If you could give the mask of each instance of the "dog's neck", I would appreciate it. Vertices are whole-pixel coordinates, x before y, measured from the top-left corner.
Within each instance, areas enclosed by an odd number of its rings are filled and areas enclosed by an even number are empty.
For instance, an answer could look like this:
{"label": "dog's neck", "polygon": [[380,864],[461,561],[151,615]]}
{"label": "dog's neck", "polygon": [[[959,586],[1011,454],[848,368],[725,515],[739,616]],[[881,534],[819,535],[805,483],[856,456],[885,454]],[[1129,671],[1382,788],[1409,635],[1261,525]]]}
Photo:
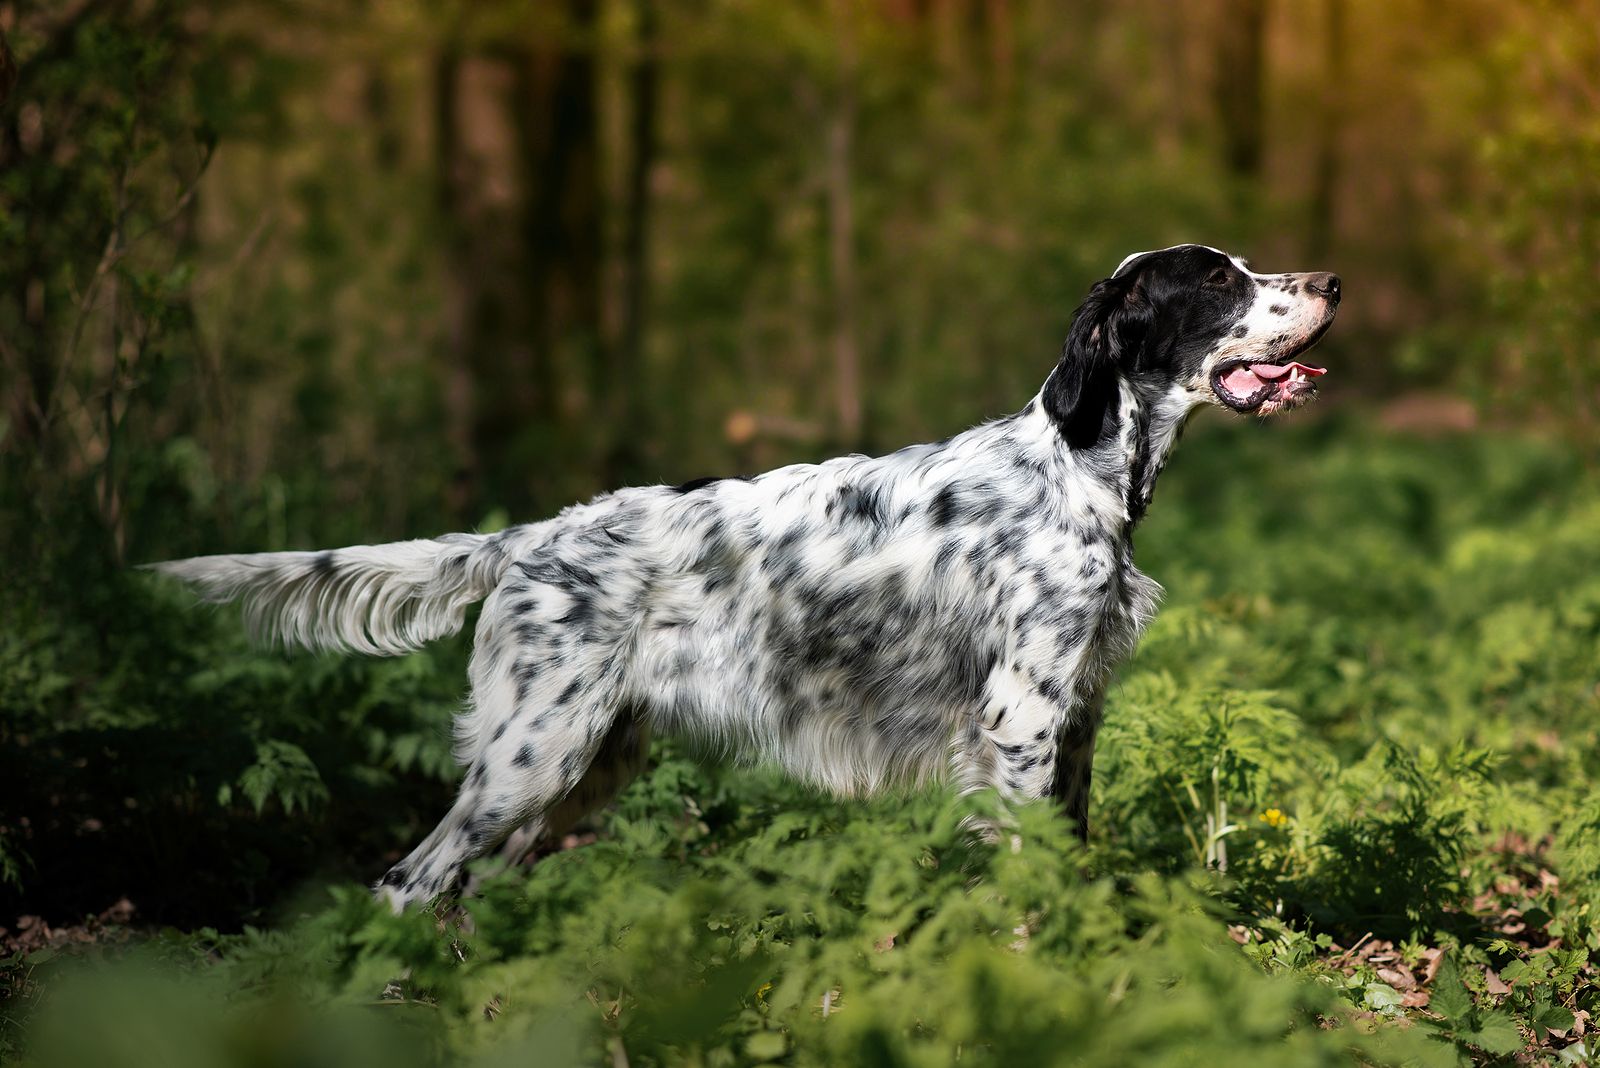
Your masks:
{"label": "dog's neck", "polygon": [[1124,496],[1128,506],[1130,529],[1143,518],[1153,497],[1155,485],[1194,408],[1187,397],[1167,391],[1152,396],[1127,379],[1120,379],[1122,406],[1118,448],[1127,468]]}
{"label": "dog's neck", "polygon": [[1045,413],[1038,398],[1023,413],[1041,421],[1051,449],[1065,456],[1066,461],[1107,489],[1107,517],[1129,534],[1144,516],[1153,496],[1156,482],[1194,407],[1186,397],[1154,393],[1119,375],[1117,403],[1108,409],[1103,430],[1093,446],[1073,448]]}

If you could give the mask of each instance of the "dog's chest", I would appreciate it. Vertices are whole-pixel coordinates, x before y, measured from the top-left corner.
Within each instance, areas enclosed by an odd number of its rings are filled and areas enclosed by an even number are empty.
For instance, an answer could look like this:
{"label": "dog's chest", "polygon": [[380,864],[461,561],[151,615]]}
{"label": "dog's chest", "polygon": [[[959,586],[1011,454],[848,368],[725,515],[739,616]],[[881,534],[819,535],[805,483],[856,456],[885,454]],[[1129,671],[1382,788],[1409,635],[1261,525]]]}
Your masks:
{"label": "dog's chest", "polygon": [[1070,682],[1083,694],[1098,692],[1113,668],[1131,655],[1142,633],[1154,615],[1161,587],[1134,566],[1130,541],[1110,538],[1082,543],[1075,562],[1057,566],[1058,581],[1044,583],[1044,595],[1055,602],[1038,617],[1065,622],[1058,636],[1061,646],[1063,669],[1076,676]]}
{"label": "dog's chest", "polygon": [[1108,598],[1102,618],[1103,636],[1108,643],[1119,650],[1122,656],[1128,655],[1154,616],[1161,591],[1159,584],[1132,565],[1131,558],[1119,572],[1114,595]]}
{"label": "dog's chest", "polygon": [[1110,599],[1103,616],[1102,646],[1106,651],[1106,671],[1131,656],[1140,638],[1156,613],[1162,591],[1160,585],[1133,565],[1130,546],[1120,570],[1114,597]]}

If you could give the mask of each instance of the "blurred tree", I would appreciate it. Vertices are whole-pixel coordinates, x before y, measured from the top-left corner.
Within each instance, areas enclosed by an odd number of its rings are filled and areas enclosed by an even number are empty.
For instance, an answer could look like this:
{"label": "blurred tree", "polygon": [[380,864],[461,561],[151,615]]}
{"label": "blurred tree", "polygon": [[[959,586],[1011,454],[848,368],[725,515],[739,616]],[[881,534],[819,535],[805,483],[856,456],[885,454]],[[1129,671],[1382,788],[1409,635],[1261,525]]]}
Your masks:
{"label": "blurred tree", "polygon": [[440,213],[450,234],[452,309],[447,366],[457,426],[452,436],[462,462],[461,501],[493,502],[525,511],[538,506],[527,472],[557,437],[551,427],[587,413],[597,397],[613,387],[602,339],[602,223],[595,0],[568,0],[559,10],[546,13],[526,42],[500,30],[496,12],[450,29],[436,63],[434,117]]}
{"label": "blurred tree", "polygon": [[1347,27],[1346,0],[1323,0],[1323,53],[1322,74],[1316,98],[1318,118],[1307,249],[1310,259],[1319,262],[1325,260],[1333,246],[1336,227],[1343,98],[1347,82],[1346,41]]}
{"label": "blurred tree", "polygon": [[158,4],[108,10],[85,3],[30,10],[15,25],[22,60],[12,109],[6,110],[0,130],[0,349],[9,382],[6,407],[11,426],[6,443],[8,474],[29,488],[41,522],[61,494],[51,483],[91,490],[111,549],[120,557],[126,546],[124,486],[138,457],[126,455],[128,438],[140,441],[198,397],[185,379],[207,370],[193,330],[189,265],[183,253],[192,227],[191,207],[212,154],[214,132],[189,91],[196,72],[197,40],[177,6]]}
{"label": "blurred tree", "polygon": [[1459,253],[1486,279],[1490,301],[1467,321],[1490,346],[1480,366],[1479,390],[1501,415],[1530,415],[1579,437],[1592,461],[1600,461],[1600,1],[1576,0],[1569,3],[1544,2],[1506,8],[1500,14],[1486,75],[1474,84],[1468,102],[1478,126],[1475,142],[1479,162],[1469,185],[1471,199],[1461,217]]}
{"label": "blurred tree", "polygon": [[1268,11],[1267,0],[1224,0],[1216,26],[1217,36],[1216,89],[1223,157],[1230,169],[1240,176],[1253,177],[1259,174],[1263,159],[1265,40]]}
{"label": "blurred tree", "polygon": [[[243,0],[206,8],[149,0],[97,8],[64,0],[26,8],[0,2],[22,71],[0,124],[5,206],[0,312],[8,449],[53,470],[102,471],[97,508],[125,515],[133,458],[187,438],[223,483],[240,487],[241,526],[270,541],[315,539],[334,522],[398,532],[474,523],[495,508],[532,516],[608,484],[776,463],[845,448],[884,448],[1013,406],[1036,387],[1078,294],[1129,250],[1194,238],[1233,246],[1274,264],[1310,251],[1357,280],[1329,356],[1392,393],[1476,370],[1484,387],[1515,385],[1565,425],[1586,426],[1587,234],[1587,6],[1385,5],[1359,0],[1293,6],[1246,0],[1177,7],[1146,0],[891,0],[798,7],[717,0],[562,0],[547,4],[373,4],[287,12]],[[100,253],[165,213],[173,217],[99,277]],[[199,127],[225,134],[215,165],[198,185]]]}
{"label": "blurred tree", "polygon": [[644,383],[645,365],[644,341],[650,288],[649,233],[651,218],[651,174],[656,161],[661,39],[656,0],[634,0],[635,37],[629,77],[627,170],[621,250],[623,273],[619,336],[613,349],[614,363],[606,396],[612,400],[605,414],[615,429],[607,462],[607,482],[628,481],[642,476],[639,435],[646,408]]}
{"label": "blurred tree", "polygon": [[17,77],[15,59],[4,27],[0,27],[0,108],[8,102]]}
{"label": "blurred tree", "polygon": [[852,150],[856,129],[858,62],[855,17],[847,0],[834,0],[831,6],[833,18],[833,37],[838,51],[837,70],[826,125],[826,179],[831,305],[831,342],[836,403],[836,437],[844,446],[853,447],[860,441],[862,414],[860,359],[856,323],[855,235]]}
{"label": "blurred tree", "polygon": [[578,387],[588,389],[585,405],[608,386],[602,340],[601,296],[602,234],[596,41],[597,0],[566,0],[561,33],[537,46],[531,79],[519,88],[527,121],[520,128],[527,180],[534,191],[525,233],[535,268],[533,299],[537,309],[538,345],[552,355],[570,346],[568,358],[584,376]]}

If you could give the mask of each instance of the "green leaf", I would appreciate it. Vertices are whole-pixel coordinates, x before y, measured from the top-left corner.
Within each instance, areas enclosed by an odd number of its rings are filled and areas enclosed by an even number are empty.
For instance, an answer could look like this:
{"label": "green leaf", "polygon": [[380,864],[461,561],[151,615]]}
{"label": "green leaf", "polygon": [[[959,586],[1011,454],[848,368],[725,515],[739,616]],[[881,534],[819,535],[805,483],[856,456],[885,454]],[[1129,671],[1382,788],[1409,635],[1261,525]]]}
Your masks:
{"label": "green leaf", "polygon": [[1453,955],[1446,955],[1433,981],[1428,1009],[1450,1021],[1459,1021],[1465,1019],[1472,1009],[1471,997],[1461,979]]}
{"label": "green leaf", "polygon": [[1542,1041],[1548,1030],[1566,1030],[1575,1024],[1575,1014],[1561,1005],[1552,1004],[1538,1005],[1528,1015],[1528,1021],[1535,1029]]}
{"label": "green leaf", "polygon": [[1561,1050],[1557,1057],[1558,1063],[1571,1066],[1586,1065],[1590,1064],[1590,1051],[1581,1040]]}
{"label": "green leaf", "polygon": [[257,744],[257,762],[238,775],[237,786],[259,815],[271,797],[277,797],[287,813],[293,813],[297,807],[307,808],[327,800],[328,791],[310,757],[299,747],[284,741],[270,739]]}
{"label": "green leaf", "polygon": [[1508,1054],[1522,1049],[1525,1042],[1513,1016],[1502,1010],[1494,1010],[1484,1014],[1476,1027],[1459,1032],[1460,1037],[1472,1045],[1492,1054]]}
{"label": "green leaf", "polygon": [[1508,984],[1514,983],[1520,980],[1530,983],[1542,982],[1548,977],[1550,966],[1547,954],[1531,959],[1520,959],[1512,961],[1500,973],[1500,977]]}
{"label": "green leaf", "polygon": [[1402,995],[1390,985],[1379,981],[1374,981],[1366,984],[1364,992],[1364,1001],[1369,1009],[1384,1015],[1398,1015],[1402,1002]]}

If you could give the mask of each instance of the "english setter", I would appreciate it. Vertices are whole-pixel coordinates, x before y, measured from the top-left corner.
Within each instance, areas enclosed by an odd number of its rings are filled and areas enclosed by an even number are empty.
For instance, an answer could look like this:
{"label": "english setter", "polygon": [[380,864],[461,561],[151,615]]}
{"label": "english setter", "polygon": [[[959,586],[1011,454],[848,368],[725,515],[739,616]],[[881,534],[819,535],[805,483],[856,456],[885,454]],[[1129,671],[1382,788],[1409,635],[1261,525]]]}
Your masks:
{"label": "english setter", "polygon": [[651,731],[689,735],[741,757],[773,761],[801,779],[846,795],[944,775],[962,790],[993,787],[1006,799],[1056,798],[1085,835],[1092,752],[1108,678],[1154,613],[1160,587],[1133,566],[1131,533],[1149,506],[1155,482],[1188,416],[1203,403],[1263,416],[1305,404],[1324,370],[1298,361],[1333,322],[1341,281],[1331,273],[1256,274],[1244,260],[1191,243],[1128,257],[1078,307],[1059,361],[1036,396],[1016,414],[878,458],[855,455],[754,475],[620,490],[568,508],[552,519],[500,531],[326,551],[210,556],[153,565],[218,601],[242,597],[255,632],[303,646],[397,655],[460,628],[467,605],[484,599],[470,665],[471,699],[455,730],[465,782],[444,821],[376,885],[397,910],[454,887],[464,864],[508,842],[520,849],[605,802],[641,768]]}

